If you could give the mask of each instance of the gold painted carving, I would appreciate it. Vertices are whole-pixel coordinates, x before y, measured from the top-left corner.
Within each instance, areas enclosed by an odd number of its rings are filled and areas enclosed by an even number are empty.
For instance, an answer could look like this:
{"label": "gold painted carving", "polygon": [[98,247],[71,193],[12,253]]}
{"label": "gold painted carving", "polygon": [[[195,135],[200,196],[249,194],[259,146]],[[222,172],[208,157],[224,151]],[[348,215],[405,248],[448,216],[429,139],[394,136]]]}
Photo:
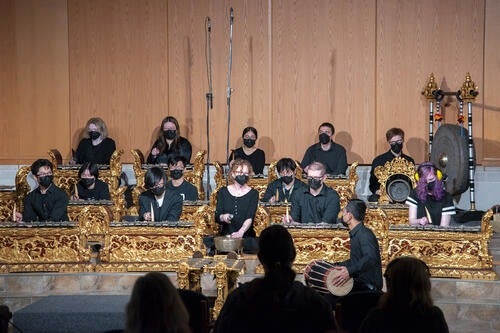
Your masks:
{"label": "gold painted carving", "polygon": [[380,197],[378,203],[381,204],[386,204],[390,202],[390,199],[387,193],[386,184],[388,179],[392,176],[397,174],[401,174],[407,176],[411,180],[413,189],[416,185],[415,178],[414,178],[416,170],[414,164],[401,157],[398,157],[390,161],[384,164],[386,165],[376,167],[374,173],[377,178],[380,185]]}

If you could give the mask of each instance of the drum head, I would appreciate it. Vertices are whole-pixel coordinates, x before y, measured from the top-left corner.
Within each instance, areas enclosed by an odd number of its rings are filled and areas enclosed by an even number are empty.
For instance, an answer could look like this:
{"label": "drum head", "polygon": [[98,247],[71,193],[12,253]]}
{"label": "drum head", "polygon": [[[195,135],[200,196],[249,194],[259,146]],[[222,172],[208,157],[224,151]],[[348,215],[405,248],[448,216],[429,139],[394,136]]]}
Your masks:
{"label": "drum head", "polygon": [[396,174],[389,177],[386,183],[386,190],[388,195],[393,202],[401,203],[405,202],[410,193],[412,186],[411,179],[410,181],[409,177],[403,174]]}
{"label": "drum head", "polygon": [[328,289],[333,295],[338,296],[344,296],[346,295],[352,290],[354,282],[352,278],[351,278],[341,286],[334,286],[333,281],[340,273],[340,270],[331,269],[327,272],[326,279],[326,284]]}

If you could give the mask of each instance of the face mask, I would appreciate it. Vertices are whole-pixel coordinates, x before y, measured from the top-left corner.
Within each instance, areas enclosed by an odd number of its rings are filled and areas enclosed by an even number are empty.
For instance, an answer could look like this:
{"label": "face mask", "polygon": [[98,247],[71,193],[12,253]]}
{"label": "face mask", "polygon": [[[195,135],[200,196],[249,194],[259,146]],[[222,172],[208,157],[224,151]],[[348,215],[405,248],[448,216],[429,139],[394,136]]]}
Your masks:
{"label": "face mask", "polygon": [[238,175],[235,177],[235,181],[239,184],[242,185],[246,184],[249,178],[247,175]]}
{"label": "face mask", "polygon": [[436,181],[432,181],[432,182],[427,183],[427,187],[428,191],[432,192],[434,190],[436,183]]}
{"label": "face mask", "polygon": [[309,179],[308,180],[308,184],[311,189],[316,190],[320,188],[322,184],[322,181],[317,179],[311,178]]}
{"label": "face mask", "polygon": [[244,139],[243,142],[246,147],[250,148],[254,146],[256,141],[257,140],[249,139]]}
{"label": "face mask", "polygon": [[287,185],[289,185],[292,181],[293,180],[293,176],[281,176],[281,178],[282,182],[286,184]]}
{"label": "face mask", "polygon": [[150,190],[155,196],[159,196],[163,194],[165,190],[165,187],[163,186],[161,187],[155,187],[150,189]]}
{"label": "face mask", "polygon": [[165,130],[164,129],[163,134],[166,139],[173,140],[176,136],[176,130]]}
{"label": "face mask", "polygon": [[391,144],[391,150],[396,154],[402,153],[401,152],[403,148],[403,143],[396,143],[398,142]]}
{"label": "face mask", "polygon": [[329,135],[325,133],[321,133],[319,136],[319,140],[321,144],[326,144],[330,142],[330,137]]}
{"label": "face mask", "polygon": [[348,223],[344,220],[343,215],[340,220],[340,222],[343,226],[347,228],[348,227]]}
{"label": "face mask", "polygon": [[99,138],[102,135],[99,132],[95,131],[89,131],[88,133],[90,138],[92,139],[90,140],[95,140]]}
{"label": "face mask", "polygon": [[95,178],[82,178],[81,180],[80,178],[80,183],[83,187],[87,189],[91,187],[95,182]]}
{"label": "face mask", "polygon": [[42,176],[38,178],[38,184],[45,188],[49,187],[52,184],[53,180],[53,175],[48,175],[46,176]]}
{"label": "face mask", "polygon": [[175,169],[170,171],[170,177],[175,180],[176,180],[180,179],[183,175],[183,170]]}

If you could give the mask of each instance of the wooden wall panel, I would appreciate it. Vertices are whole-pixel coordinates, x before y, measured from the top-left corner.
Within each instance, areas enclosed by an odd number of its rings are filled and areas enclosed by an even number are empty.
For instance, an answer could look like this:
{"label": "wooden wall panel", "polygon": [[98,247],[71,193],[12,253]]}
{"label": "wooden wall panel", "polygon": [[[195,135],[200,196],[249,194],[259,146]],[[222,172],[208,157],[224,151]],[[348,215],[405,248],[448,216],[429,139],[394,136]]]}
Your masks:
{"label": "wooden wall panel", "polygon": [[[110,135],[117,142],[117,148],[123,148],[127,152],[124,161],[131,161],[130,149],[139,148],[145,151],[149,149],[153,140],[154,130],[167,112],[168,100],[168,63],[167,2],[162,0],[150,0],[140,1],[130,0],[108,1],[93,0],[87,1],[69,0],[70,35],[71,129],[71,143],[73,148],[77,147],[83,129],[89,117],[98,116],[104,119],[108,127]],[[69,158],[69,150],[64,155]]]}
{"label": "wooden wall panel", "polygon": [[40,157],[46,157],[49,147],[58,146],[66,150],[69,146],[68,111],[69,86],[68,77],[68,58],[67,9],[65,0],[49,0],[41,2],[34,0],[20,0],[18,1],[2,1],[0,12],[2,24],[2,50],[0,54],[2,78],[3,83],[0,87],[1,105],[1,136],[0,161],[5,164],[18,163],[29,163]]}
{"label": "wooden wall panel", "polygon": [[[385,131],[392,126],[402,127],[406,133],[406,150],[419,162],[427,159],[428,149],[428,111],[427,102],[420,94],[432,71],[435,75],[439,86],[446,91],[457,91],[464,81],[466,73],[470,72],[473,80],[477,83],[483,82],[483,40],[484,0],[469,0],[465,1],[449,0],[438,1],[385,0],[377,2],[377,61],[376,65],[377,79],[376,107],[377,111],[376,129],[377,135],[377,154],[386,150]],[[474,134],[479,160],[482,155],[482,112],[478,112],[474,118]],[[444,109],[445,120],[449,123],[456,123],[457,108],[454,101],[450,101],[449,106]],[[482,93],[477,100],[481,104]]]}

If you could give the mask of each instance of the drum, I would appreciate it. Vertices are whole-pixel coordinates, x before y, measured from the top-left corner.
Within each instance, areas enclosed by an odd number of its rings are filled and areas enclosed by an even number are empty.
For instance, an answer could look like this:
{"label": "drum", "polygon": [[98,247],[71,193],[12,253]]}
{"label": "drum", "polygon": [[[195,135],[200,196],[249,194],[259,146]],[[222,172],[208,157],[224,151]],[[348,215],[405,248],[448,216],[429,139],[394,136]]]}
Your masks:
{"label": "drum", "polygon": [[340,272],[334,269],[334,264],[321,260],[316,260],[307,265],[304,271],[304,278],[306,285],[321,293],[327,294],[330,293],[336,296],[345,296],[353,289],[353,279],[351,278],[341,286],[334,286],[333,282],[335,278]]}

